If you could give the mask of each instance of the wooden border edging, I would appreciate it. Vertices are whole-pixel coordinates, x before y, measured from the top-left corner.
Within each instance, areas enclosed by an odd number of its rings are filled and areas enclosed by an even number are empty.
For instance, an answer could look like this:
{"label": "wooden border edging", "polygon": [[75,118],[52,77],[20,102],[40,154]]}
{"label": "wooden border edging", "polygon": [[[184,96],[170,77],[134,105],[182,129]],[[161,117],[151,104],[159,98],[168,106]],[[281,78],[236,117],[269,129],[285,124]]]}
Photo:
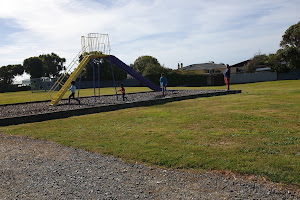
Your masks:
{"label": "wooden border edging", "polygon": [[145,106],[149,106],[163,104],[170,102],[183,100],[192,99],[203,97],[207,97],[224,95],[231,94],[241,93],[241,90],[232,90],[230,91],[221,91],[209,93],[196,94],[192,95],[184,96],[172,97],[168,97],[160,99],[157,99],[142,101],[131,102],[123,104],[117,104],[101,106],[102,105],[70,110],[62,111],[58,111],[31,115],[11,117],[9,118],[0,118],[0,126],[18,125],[18,124],[38,122],[55,119],[68,118],[68,117],[84,115],[112,111],[128,108]]}

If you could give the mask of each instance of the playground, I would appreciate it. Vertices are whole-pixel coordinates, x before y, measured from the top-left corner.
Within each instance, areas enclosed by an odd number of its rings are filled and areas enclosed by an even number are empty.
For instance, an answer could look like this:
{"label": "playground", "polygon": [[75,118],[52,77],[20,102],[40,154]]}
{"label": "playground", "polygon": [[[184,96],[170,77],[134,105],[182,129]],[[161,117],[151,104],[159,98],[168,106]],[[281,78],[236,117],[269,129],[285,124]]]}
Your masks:
{"label": "playground", "polygon": [[[163,96],[160,88],[152,83],[114,56],[104,52],[108,49],[106,44],[99,51],[100,42],[93,35],[83,38],[83,49],[74,60],[67,72],[62,75],[50,90],[51,99],[33,102],[23,102],[8,104],[2,103],[0,119],[0,156],[2,161],[1,190],[7,198],[24,198],[41,199],[45,198],[96,199],[196,199],[200,197],[207,199],[299,199],[299,150],[300,134],[299,127],[299,80],[291,81],[279,81],[237,85],[233,85],[230,91],[225,91],[224,86],[218,87],[176,89],[171,87]],[[117,84],[109,95],[100,94],[101,88],[96,86],[96,80],[93,94],[80,97],[80,104],[76,101],[66,99],[71,82],[76,80],[80,82],[80,74],[86,64],[95,58],[107,59],[150,88],[143,92],[126,93],[127,100],[123,101],[117,90]],[[7,95],[18,96],[17,92]]]}
{"label": "playground", "polygon": [[[241,93],[241,90],[233,90],[229,91],[219,90],[169,90],[164,94],[161,87],[156,85],[143,76],[132,68],[127,65],[115,56],[110,55],[110,44],[108,34],[91,33],[86,36],[82,36],[81,40],[82,46],[81,50],[66,69],[55,82],[49,91],[51,102],[46,101],[40,102],[30,102],[18,104],[4,105],[0,106],[3,112],[0,115],[0,125],[2,126],[25,123],[42,121],[79,115],[88,114],[121,109],[132,107],[156,105],[169,102],[195,98]],[[118,92],[113,70],[113,64],[153,91],[133,94],[126,94],[126,101],[121,101],[121,96]],[[100,70],[102,59],[106,59],[110,64],[113,83],[115,91],[115,95],[106,96],[100,95],[101,91],[100,78]],[[93,75],[94,95],[89,97],[80,98],[80,85],[82,72],[88,63],[92,63]],[[72,103],[64,98],[72,83],[74,88]],[[78,83],[78,88],[74,87],[76,80]],[[95,79],[98,72],[98,80]]]}
{"label": "playground", "polygon": [[[93,70],[94,96],[96,96],[96,82],[95,78],[96,74],[96,71],[98,72],[98,77],[100,76],[100,66],[103,59],[109,61],[114,85],[115,89],[116,96],[118,99],[117,92],[117,86],[115,81],[113,69],[112,64],[116,65],[117,67],[121,69],[147,87],[156,92],[161,91],[161,88],[150,81],[132,68],[127,65],[115,56],[110,54],[110,47],[109,36],[106,34],[94,33],[90,33],[86,36],[81,37],[82,48],[81,50],[66,69],[61,75],[52,87],[49,92],[51,99],[50,105],[56,106],[63,97],[70,87],[72,82],[74,82],[79,76],[79,80],[78,97],[79,95],[81,76],[82,72],[86,65],[90,62],[92,62]],[[98,91],[100,97],[100,78],[98,78]],[[95,65],[98,65],[98,70],[96,70],[96,67]]]}

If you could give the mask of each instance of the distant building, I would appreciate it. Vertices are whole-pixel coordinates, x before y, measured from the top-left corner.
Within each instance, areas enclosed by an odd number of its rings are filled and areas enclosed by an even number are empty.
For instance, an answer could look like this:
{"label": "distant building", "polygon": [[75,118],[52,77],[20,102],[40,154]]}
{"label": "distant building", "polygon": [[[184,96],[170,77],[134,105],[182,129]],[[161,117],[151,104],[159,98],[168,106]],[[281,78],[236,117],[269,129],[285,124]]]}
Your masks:
{"label": "distant building", "polygon": [[209,73],[207,74],[221,73],[225,70],[226,66],[222,63],[220,64],[216,64],[213,62],[208,62],[210,63],[195,64],[189,65],[181,68],[178,70],[187,71],[196,71],[200,73]]}
{"label": "distant building", "polygon": [[[178,69],[178,70],[187,71],[192,71],[200,73],[212,74],[221,73],[226,69],[226,65],[222,63],[218,64],[215,64],[212,60],[211,62],[198,64],[192,64]],[[231,73],[234,74],[243,72],[243,67],[251,60],[247,60],[233,65],[230,65],[231,69]]]}
{"label": "distant building", "polygon": [[231,65],[231,73],[235,73],[234,74],[238,73],[242,73],[243,72],[243,68],[246,64],[247,66],[247,63],[251,60],[247,60],[233,65]]}

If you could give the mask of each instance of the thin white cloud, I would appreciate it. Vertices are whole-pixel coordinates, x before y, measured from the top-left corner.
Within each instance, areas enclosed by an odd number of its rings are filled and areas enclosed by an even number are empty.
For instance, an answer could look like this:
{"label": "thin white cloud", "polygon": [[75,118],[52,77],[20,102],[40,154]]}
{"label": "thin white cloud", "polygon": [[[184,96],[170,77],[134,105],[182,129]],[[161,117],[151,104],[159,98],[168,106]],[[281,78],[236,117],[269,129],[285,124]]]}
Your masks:
{"label": "thin white cloud", "polygon": [[204,1],[184,0],[147,0],[143,1],[133,0],[119,0],[115,1],[103,0],[12,0],[1,2],[0,13],[0,18],[9,20],[13,20],[14,31],[5,37],[6,44],[0,42],[0,66],[18,63],[22,63],[24,59],[46,53],[54,52],[67,59],[68,64],[81,49],[80,37],[92,32],[109,34],[113,53],[128,64],[133,63],[138,56],[145,55],[152,55],[167,67],[176,68],[179,61],[185,65],[204,62],[211,60],[233,64],[251,58],[256,52],[273,53],[278,49],[282,34],[289,26],[298,22],[300,18],[300,3],[296,0],[259,0],[247,1],[229,0],[225,2],[220,0]]}

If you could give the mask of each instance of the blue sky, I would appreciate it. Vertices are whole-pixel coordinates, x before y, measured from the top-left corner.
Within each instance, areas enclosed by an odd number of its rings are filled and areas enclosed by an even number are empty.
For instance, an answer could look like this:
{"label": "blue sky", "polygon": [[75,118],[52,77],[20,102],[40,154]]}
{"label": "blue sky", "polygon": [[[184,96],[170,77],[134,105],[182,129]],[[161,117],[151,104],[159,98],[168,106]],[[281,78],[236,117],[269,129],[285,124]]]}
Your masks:
{"label": "blue sky", "polygon": [[115,55],[128,64],[133,63],[135,59],[142,55],[150,55],[156,57],[160,63],[169,68],[177,69],[177,63],[181,62],[185,65],[208,62],[235,64],[250,58],[257,53],[275,53],[278,48],[282,36],[288,27],[300,21],[300,0],[209,0],[102,0],[10,0],[1,2],[0,13],[0,66],[11,64],[22,64],[24,59],[53,52],[67,59],[67,66],[81,49],[80,37],[89,33],[102,33],[109,34],[111,45],[111,54]]}

